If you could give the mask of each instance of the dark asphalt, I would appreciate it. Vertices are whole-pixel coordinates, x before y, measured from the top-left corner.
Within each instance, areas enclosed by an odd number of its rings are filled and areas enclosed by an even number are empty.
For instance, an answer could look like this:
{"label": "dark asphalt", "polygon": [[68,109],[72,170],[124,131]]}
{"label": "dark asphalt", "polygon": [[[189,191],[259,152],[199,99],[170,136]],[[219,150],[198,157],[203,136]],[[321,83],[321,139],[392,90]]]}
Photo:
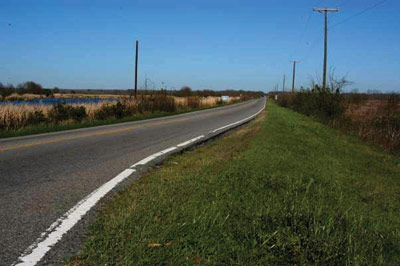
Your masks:
{"label": "dark asphalt", "polygon": [[229,106],[175,116],[149,120],[39,135],[0,140],[0,265],[9,265],[15,261],[27,247],[31,245],[49,226],[79,201],[103,184],[136,162],[152,154],[203,134],[215,129],[251,116],[263,107],[265,99],[258,99],[251,101]]}

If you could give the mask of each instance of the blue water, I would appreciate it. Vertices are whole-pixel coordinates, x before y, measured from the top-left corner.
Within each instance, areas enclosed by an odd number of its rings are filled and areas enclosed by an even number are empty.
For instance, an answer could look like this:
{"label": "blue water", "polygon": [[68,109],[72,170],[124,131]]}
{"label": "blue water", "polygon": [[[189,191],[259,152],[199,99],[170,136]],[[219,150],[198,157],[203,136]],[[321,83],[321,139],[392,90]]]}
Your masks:
{"label": "blue water", "polygon": [[98,103],[106,101],[112,101],[114,102],[119,100],[116,98],[43,98],[41,99],[23,100],[13,101],[0,101],[0,105],[4,104],[23,105],[51,105],[59,103],[74,104],[89,104]]}

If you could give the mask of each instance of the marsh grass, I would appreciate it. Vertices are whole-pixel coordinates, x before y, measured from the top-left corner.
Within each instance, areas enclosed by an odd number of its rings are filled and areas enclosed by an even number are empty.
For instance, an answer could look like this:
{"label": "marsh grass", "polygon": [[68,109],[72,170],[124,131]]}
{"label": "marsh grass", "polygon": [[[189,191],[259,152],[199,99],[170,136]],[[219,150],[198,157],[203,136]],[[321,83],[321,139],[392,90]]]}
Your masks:
{"label": "marsh grass", "polygon": [[[160,115],[173,114],[219,106],[223,104],[219,97],[199,97],[195,96],[185,97],[175,97],[164,95],[140,95],[137,100],[126,98],[122,98],[117,102],[112,102],[106,101],[98,103],[84,104],[69,104],[41,105],[22,105],[4,104],[0,105],[0,137],[24,135],[36,132],[47,132],[65,129],[79,128],[94,125],[114,123],[119,120],[124,121],[131,121],[154,117],[160,117]],[[232,98],[230,103],[240,102],[240,98]]]}
{"label": "marsh grass", "polygon": [[163,166],[148,173],[122,192],[103,208],[96,222],[91,226],[83,249],[78,256],[68,259],[67,263],[71,265],[242,265],[397,265],[400,261],[400,180],[400,160],[373,147],[354,137],[342,134],[305,116],[267,102],[267,110],[247,126],[229,135],[190,152],[172,157],[164,162]]}

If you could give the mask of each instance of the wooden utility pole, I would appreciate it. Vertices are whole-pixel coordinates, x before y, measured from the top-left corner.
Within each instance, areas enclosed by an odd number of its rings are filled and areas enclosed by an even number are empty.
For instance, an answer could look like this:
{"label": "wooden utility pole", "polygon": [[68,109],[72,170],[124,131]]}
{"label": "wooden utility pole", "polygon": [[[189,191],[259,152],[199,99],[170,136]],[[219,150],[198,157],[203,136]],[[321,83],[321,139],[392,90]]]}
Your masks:
{"label": "wooden utility pole", "polygon": [[283,92],[285,91],[285,87],[286,75],[284,75],[283,78],[283,84],[282,88]]}
{"label": "wooden utility pole", "polygon": [[138,49],[139,43],[136,39],[136,49],[135,66],[135,82],[134,86],[135,92],[134,90],[135,99],[137,96],[137,86],[138,70]]}
{"label": "wooden utility pole", "polygon": [[324,91],[326,89],[327,77],[327,60],[328,32],[328,12],[337,12],[340,10],[337,8],[315,8],[312,10],[322,13],[324,13],[325,24],[324,29],[324,56],[323,75],[323,82],[322,87]]}
{"label": "wooden utility pole", "polygon": [[294,93],[295,85],[296,68],[296,63],[297,65],[298,61],[293,61],[293,72],[292,87],[292,93]]}

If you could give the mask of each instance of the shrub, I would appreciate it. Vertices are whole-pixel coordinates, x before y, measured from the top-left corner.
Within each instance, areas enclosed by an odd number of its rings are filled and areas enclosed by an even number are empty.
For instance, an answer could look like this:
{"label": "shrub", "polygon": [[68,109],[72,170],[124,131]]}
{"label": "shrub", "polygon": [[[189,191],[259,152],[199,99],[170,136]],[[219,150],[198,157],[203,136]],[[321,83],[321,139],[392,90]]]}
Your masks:
{"label": "shrub", "polygon": [[47,120],[42,110],[36,110],[32,113],[29,113],[26,123],[28,125],[33,125],[42,123],[47,122]]}
{"label": "shrub", "polygon": [[95,111],[94,118],[97,120],[104,120],[113,117],[114,113],[113,114],[113,109],[111,105],[106,104],[106,105],[101,106],[98,110]]}
{"label": "shrub", "polygon": [[70,106],[69,111],[69,118],[74,120],[80,122],[87,117],[86,108],[83,106],[78,106],[76,107]]}
{"label": "shrub", "polygon": [[126,104],[124,104],[119,101],[118,100],[117,104],[116,104],[112,106],[113,110],[112,110],[115,117],[119,119],[124,117],[126,112]]}
{"label": "shrub", "polygon": [[95,113],[95,119],[102,120],[104,120],[110,118],[117,118],[119,119],[124,117],[128,115],[132,115],[135,110],[135,108],[128,108],[128,104],[126,102],[122,102],[118,101],[116,104],[110,105],[108,104],[104,105],[98,109]]}
{"label": "shrub", "polygon": [[283,93],[285,94],[280,94],[278,98],[278,104],[283,107],[292,107],[293,103],[293,98],[295,98],[291,95],[293,94],[289,94]]}
{"label": "shrub", "polygon": [[64,103],[58,103],[52,106],[54,107],[49,111],[48,116],[50,121],[56,123],[67,120],[72,119],[72,120],[80,122],[81,121],[87,116],[86,109],[84,106],[79,106],[75,107],[73,106],[67,105]]}
{"label": "shrub", "polygon": [[305,115],[315,117],[326,122],[341,116],[345,110],[343,98],[339,91],[322,90],[317,86],[312,90],[303,90],[292,95],[286,94],[280,95],[278,99],[278,104],[284,107],[288,107],[293,109],[298,112],[305,114]]}
{"label": "shrub", "polygon": [[54,105],[53,105],[52,109],[49,111],[48,116],[51,121],[57,123],[61,121],[67,120],[69,117],[68,110],[68,106],[64,103],[58,103]]}

